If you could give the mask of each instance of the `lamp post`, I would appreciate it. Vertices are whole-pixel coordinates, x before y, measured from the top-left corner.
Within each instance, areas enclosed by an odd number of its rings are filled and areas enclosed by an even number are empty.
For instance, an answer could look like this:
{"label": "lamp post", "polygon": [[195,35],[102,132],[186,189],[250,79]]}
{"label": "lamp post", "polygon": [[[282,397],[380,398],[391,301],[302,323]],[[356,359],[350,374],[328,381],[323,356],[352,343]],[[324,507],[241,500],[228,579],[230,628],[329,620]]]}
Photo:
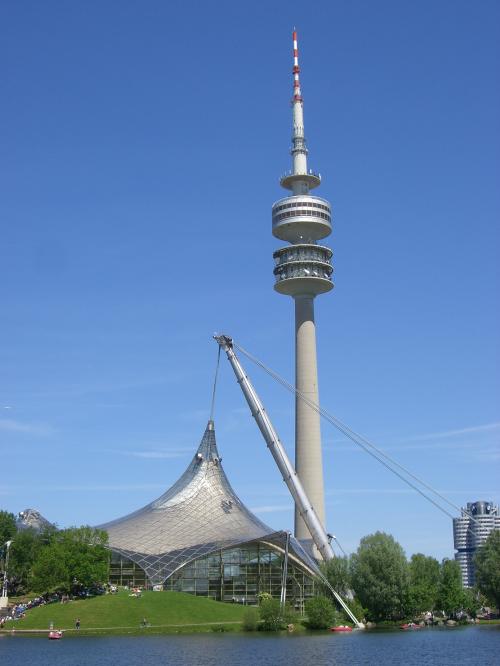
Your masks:
{"label": "lamp post", "polygon": [[5,567],[4,572],[4,577],[2,589],[2,593],[0,599],[0,608],[6,608],[8,605],[8,573],[9,551],[10,547],[12,543],[12,540],[10,540],[5,543],[6,549]]}

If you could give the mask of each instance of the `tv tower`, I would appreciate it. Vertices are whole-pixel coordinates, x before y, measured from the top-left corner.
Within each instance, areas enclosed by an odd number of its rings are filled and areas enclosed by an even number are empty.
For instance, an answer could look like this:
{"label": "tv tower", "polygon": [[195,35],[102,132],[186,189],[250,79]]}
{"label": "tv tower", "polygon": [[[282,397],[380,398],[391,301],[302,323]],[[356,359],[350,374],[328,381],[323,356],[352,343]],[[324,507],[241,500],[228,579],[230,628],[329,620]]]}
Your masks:
{"label": "tv tower", "polygon": [[[272,230],[275,237],[290,244],[274,252],[275,265],[274,272],[276,280],[274,287],[278,293],[294,297],[295,304],[296,374],[296,390],[315,403],[319,403],[318,387],[314,299],[317,295],[330,291],[333,287],[332,278],[332,250],[316,242],[331,234],[331,209],[328,200],[309,194],[311,190],[321,184],[321,176],[307,169],[307,150],[304,132],[303,107],[299,76],[297,32],[293,30],[293,95],[292,169],[279,180],[282,187],[291,191],[291,195],[277,201],[272,205]],[[319,518],[325,526],[324,492],[320,422],[320,415],[298,396],[296,397],[295,446],[295,469]],[[299,539],[310,539],[310,535],[296,508],[295,513],[295,536]]]}

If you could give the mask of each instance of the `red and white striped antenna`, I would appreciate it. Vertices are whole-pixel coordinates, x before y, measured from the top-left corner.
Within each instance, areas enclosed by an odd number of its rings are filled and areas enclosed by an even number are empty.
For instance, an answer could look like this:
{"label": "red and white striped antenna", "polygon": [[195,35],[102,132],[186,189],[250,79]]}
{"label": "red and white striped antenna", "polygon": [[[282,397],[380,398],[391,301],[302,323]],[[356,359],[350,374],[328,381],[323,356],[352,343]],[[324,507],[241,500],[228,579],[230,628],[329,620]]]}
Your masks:
{"label": "red and white striped antenna", "polygon": [[293,41],[293,49],[294,67],[293,65],[294,87],[293,102],[303,102],[302,98],[301,93],[299,76],[300,70],[298,59],[298,47],[297,32],[295,28],[292,33]]}

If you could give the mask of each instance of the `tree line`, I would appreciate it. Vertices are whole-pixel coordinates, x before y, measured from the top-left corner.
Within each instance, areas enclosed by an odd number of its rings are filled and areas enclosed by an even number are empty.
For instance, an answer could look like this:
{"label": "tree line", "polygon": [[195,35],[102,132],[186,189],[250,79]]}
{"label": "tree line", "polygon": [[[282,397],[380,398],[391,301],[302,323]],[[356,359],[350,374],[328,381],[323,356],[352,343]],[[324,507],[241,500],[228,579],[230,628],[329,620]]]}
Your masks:
{"label": "tree line", "polygon": [[[472,616],[483,602],[499,608],[500,604],[500,530],[491,533],[484,546],[479,549],[475,559],[477,590],[463,589],[460,568],[456,561],[446,559],[441,562],[423,554],[414,554],[408,561],[401,545],[390,535],[380,532],[364,537],[355,553],[348,557],[339,557],[322,564],[323,573],[334,589],[349,601],[355,615],[376,622],[383,620],[396,621],[417,616],[426,612],[444,612],[449,618],[462,611]],[[59,530],[51,526],[39,532],[32,529],[17,529],[15,515],[0,510],[0,572],[5,570],[5,543],[11,540],[8,572],[9,594],[13,596],[31,593],[43,594],[56,591],[74,594],[107,583],[109,575],[109,557],[107,532],[86,526]]]}
{"label": "tree line", "polygon": [[478,550],[475,560],[477,589],[463,588],[460,566],[457,561],[445,559],[440,563],[435,558],[418,553],[408,560],[402,547],[392,536],[382,532],[377,532],[362,539],[356,553],[348,557],[338,557],[322,565],[324,574],[334,589],[346,598],[354,597],[351,602],[353,612],[358,616],[364,616],[371,621],[397,621],[418,616],[427,612],[442,612],[449,618],[465,612],[473,617],[481,605],[488,602],[497,608],[500,604],[500,531],[493,531],[484,546]]}

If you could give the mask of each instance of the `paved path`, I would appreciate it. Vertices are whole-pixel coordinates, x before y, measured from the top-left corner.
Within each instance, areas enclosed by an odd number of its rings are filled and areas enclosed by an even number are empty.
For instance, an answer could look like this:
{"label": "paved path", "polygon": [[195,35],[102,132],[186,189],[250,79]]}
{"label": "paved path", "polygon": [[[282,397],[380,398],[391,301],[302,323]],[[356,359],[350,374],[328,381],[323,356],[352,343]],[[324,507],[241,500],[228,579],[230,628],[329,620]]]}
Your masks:
{"label": "paved path", "polygon": [[[217,625],[241,624],[241,621],[221,621],[217,622],[208,622],[196,623],[174,624],[152,625],[145,627],[135,625],[129,626],[94,627],[82,627],[78,630],[74,628],[62,629],[64,633],[68,632],[79,633],[77,632],[96,631],[107,631],[114,630],[131,629],[135,630],[139,629],[143,630],[159,628],[180,627],[187,627]],[[4,628],[0,633],[9,634],[15,633],[16,634],[48,633],[51,629],[18,629],[15,627],[10,628]]]}

